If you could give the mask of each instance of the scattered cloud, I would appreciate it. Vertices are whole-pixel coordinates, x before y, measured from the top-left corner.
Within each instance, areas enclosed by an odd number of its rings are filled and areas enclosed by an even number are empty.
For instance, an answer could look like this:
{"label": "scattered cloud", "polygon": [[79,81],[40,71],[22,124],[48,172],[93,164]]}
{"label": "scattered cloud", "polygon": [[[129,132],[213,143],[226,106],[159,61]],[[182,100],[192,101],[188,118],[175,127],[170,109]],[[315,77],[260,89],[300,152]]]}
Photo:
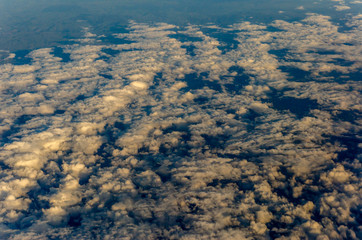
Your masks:
{"label": "scattered cloud", "polygon": [[350,7],[345,5],[336,5],[333,7],[335,7],[337,11],[341,11],[350,9]]}
{"label": "scattered cloud", "polygon": [[[197,26],[182,28],[164,23],[149,25],[130,21],[128,32],[114,35],[129,42],[124,44],[103,44],[100,37],[92,33],[90,28],[84,29],[84,39],[61,48],[70,60],[65,60],[50,48],[36,50],[29,53],[30,63],[19,65],[8,63],[0,65],[0,133],[2,137],[0,153],[0,200],[1,238],[10,239],[78,238],[87,240],[99,235],[105,238],[144,239],[229,239],[282,238],[358,239],[360,235],[357,217],[360,206],[361,182],[358,174],[361,170],[358,134],[361,130],[359,118],[362,104],[360,98],[361,85],[353,78],[361,70],[361,59],[359,18],[351,18],[349,31],[341,32],[327,16],[309,14],[303,21],[291,22],[279,20],[267,25],[244,22],[227,27],[208,26],[223,33],[233,32],[237,47],[222,51],[223,42]],[[177,38],[178,34],[186,37],[182,40]]]}

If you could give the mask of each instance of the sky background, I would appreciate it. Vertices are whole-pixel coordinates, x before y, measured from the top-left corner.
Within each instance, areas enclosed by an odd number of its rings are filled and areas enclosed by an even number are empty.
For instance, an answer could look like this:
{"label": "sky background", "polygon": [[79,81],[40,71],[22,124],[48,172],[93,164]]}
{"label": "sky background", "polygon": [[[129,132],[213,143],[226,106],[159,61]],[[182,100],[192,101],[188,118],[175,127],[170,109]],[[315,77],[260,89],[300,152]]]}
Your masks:
{"label": "sky background", "polygon": [[[244,20],[251,20],[256,22],[267,23],[276,19],[289,20],[301,20],[307,11],[331,16],[333,21],[343,24],[345,20],[345,12],[334,10],[339,1],[288,0],[290,1],[280,0],[269,1],[263,0],[254,1],[244,0],[223,1],[213,0],[200,0],[196,1],[182,0],[161,1],[157,0],[140,0],[130,1],[108,0],[100,1],[92,0],[88,1],[82,0],[75,1],[43,0],[36,1],[16,0],[12,1],[0,0],[0,45],[3,50],[23,50],[56,45],[60,42],[81,36],[81,29],[87,24],[91,26],[97,34],[108,34],[118,27],[124,27],[131,20],[150,23],[163,22],[180,25],[214,23],[224,25],[232,24]],[[352,8],[348,9],[348,13],[358,14],[360,10],[359,4],[352,4]]]}

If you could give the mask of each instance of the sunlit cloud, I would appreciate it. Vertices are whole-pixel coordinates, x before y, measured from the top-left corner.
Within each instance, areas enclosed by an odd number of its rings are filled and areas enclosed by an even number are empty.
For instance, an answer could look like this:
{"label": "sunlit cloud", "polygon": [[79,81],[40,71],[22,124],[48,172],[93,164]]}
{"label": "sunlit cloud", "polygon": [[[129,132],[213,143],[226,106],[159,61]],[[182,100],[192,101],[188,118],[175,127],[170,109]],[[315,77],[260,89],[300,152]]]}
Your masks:
{"label": "sunlit cloud", "polygon": [[[0,65],[0,132],[2,139],[0,153],[2,180],[0,184],[0,237],[7,239],[43,239],[48,237],[64,239],[74,238],[89,239],[96,235],[106,238],[171,239],[249,239],[274,237],[336,239],[343,238],[358,239],[358,211],[361,185],[358,174],[361,169],[357,154],[342,157],[347,148],[356,148],[357,134],[361,130],[359,116],[362,106],[360,96],[361,86],[353,76],[361,70],[360,28],[355,24],[360,18],[351,18],[352,31],[341,32],[328,16],[309,14],[303,21],[293,22],[278,20],[268,25],[243,22],[225,28],[211,25],[207,27],[224,33],[233,32],[236,46],[232,49],[222,49],[224,42],[198,26],[179,27],[164,23],[149,25],[131,21],[128,27],[129,32],[116,34],[115,37],[128,40],[126,44],[106,44],[88,28],[84,28],[84,38],[73,44],[61,47],[68,60],[56,55],[52,48],[39,49],[28,53],[31,63],[20,65],[9,63]],[[338,117],[343,113],[348,113],[352,121]],[[295,72],[304,74],[301,80]]]}

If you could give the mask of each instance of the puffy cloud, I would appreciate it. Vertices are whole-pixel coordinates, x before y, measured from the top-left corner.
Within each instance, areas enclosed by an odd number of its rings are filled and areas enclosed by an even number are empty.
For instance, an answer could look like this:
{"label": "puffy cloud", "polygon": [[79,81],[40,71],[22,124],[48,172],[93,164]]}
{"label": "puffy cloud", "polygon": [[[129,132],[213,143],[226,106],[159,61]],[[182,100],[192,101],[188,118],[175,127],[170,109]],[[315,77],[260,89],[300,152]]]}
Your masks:
{"label": "puffy cloud", "polygon": [[[105,238],[180,239],[235,239],[276,238],[357,239],[361,182],[358,174],[361,168],[357,133],[361,130],[358,118],[362,107],[359,98],[360,87],[353,77],[360,69],[360,58],[358,16],[350,19],[351,30],[341,33],[327,16],[309,14],[303,21],[291,22],[279,20],[267,25],[244,22],[226,27],[208,26],[224,34],[233,32],[237,46],[225,50],[222,40],[215,38],[200,26],[190,26],[183,28],[163,23],[151,25],[130,22],[129,32],[115,35],[131,42],[125,44],[103,45],[99,36],[92,34],[90,28],[84,29],[84,39],[62,48],[69,56],[69,62],[55,56],[50,48],[29,52],[32,62],[24,65],[0,64],[0,109],[1,115],[0,130],[3,138],[0,151],[0,200],[1,238],[18,239],[70,238],[89,239],[99,235]],[[178,33],[186,38],[182,41],[177,38]]]}

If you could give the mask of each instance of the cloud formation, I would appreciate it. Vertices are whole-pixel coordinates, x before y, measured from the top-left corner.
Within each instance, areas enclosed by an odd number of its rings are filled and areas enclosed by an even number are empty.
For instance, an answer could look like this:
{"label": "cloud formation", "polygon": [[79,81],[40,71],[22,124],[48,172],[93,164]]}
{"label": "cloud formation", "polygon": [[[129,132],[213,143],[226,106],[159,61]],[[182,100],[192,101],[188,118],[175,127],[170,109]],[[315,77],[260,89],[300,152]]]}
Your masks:
{"label": "cloud formation", "polygon": [[340,32],[327,16],[309,14],[302,22],[274,21],[270,26],[243,22],[224,28],[215,26],[210,28],[221,34],[233,34],[237,46],[225,50],[224,42],[211,34],[202,26],[179,27],[163,23],[149,25],[130,21],[128,32],[114,35],[128,42],[124,44],[102,44],[102,38],[84,28],[84,40],[62,47],[62,54],[56,54],[52,48],[34,50],[30,53],[31,63],[19,65],[9,63],[0,65],[1,114],[0,187],[0,238],[13,239],[77,238],[90,239],[102,236],[106,239],[280,239],[297,238],[334,239],[356,239],[361,238],[359,212],[361,201],[360,161],[361,103],[360,97],[361,87],[355,76],[361,72],[361,58],[359,17],[351,17],[349,32]]}

